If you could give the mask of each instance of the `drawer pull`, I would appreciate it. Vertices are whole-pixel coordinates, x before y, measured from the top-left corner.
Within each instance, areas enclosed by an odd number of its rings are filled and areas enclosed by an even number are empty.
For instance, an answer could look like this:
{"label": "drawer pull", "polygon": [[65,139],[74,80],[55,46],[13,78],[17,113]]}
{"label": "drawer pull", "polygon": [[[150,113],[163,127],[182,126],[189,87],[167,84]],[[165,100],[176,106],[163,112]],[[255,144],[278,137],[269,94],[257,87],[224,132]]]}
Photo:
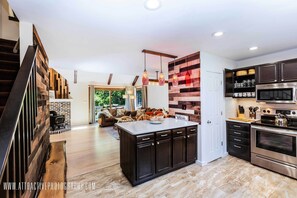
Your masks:
{"label": "drawer pull", "polygon": [[158,145],[161,143],[157,142]]}
{"label": "drawer pull", "polygon": [[169,135],[167,134],[162,134],[161,137],[165,137]]}
{"label": "drawer pull", "polygon": [[153,146],[154,146],[154,143],[150,144]]}
{"label": "drawer pull", "polygon": [[242,148],[242,147],[235,145],[233,146],[240,149]]}
{"label": "drawer pull", "polygon": [[186,139],[186,136],[184,136],[184,139]]}
{"label": "drawer pull", "polygon": [[242,134],[238,132],[234,132],[234,134],[240,135]]}
{"label": "drawer pull", "polygon": [[236,128],[240,128],[240,126],[238,125],[232,125]]}
{"label": "drawer pull", "polygon": [[197,130],[196,129],[192,129],[189,131],[193,132]]}
{"label": "drawer pull", "polygon": [[178,134],[182,134],[182,131],[177,131],[179,132],[175,132]]}
{"label": "drawer pull", "polygon": [[241,142],[241,140],[236,138],[233,139],[236,141]]}
{"label": "drawer pull", "polygon": [[190,138],[190,135],[186,136],[189,138]]}
{"label": "drawer pull", "polygon": [[142,141],[150,140],[150,138],[142,138]]}

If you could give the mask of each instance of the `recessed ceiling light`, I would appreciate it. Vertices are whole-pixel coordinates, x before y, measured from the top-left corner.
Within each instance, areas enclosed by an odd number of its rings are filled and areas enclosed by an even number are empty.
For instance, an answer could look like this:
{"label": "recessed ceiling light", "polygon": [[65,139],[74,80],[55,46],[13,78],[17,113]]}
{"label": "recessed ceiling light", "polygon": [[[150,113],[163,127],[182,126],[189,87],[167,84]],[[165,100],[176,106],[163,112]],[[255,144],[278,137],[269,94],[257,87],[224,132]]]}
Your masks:
{"label": "recessed ceiling light", "polygon": [[223,35],[225,33],[221,31],[219,31],[214,33],[213,34],[214,37],[219,37]]}
{"label": "recessed ceiling light", "polygon": [[149,10],[156,10],[160,8],[161,7],[161,3],[160,0],[146,0],[145,3],[145,7]]}
{"label": "recessed ceiling light", "polygon": [[249,50],[252,51],[258,50],[258,47],[256,46],[252,46],[254,47],[250,47]]}

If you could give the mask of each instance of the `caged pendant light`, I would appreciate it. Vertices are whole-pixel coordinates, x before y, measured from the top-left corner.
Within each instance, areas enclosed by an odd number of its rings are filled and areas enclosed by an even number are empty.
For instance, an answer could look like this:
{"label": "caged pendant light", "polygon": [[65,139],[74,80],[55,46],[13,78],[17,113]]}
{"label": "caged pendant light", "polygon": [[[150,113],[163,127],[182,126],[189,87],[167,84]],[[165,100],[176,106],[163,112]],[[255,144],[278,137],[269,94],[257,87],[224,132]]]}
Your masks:
{"label": "caged pendant light", "polygon": [[[172,79],[172,83],[173,87],[177,87],[178,85],[178,76],[175,72]],[[174,69],[175,67],[175,58],[174,60]]]}
{"label": "caged pendant light", "polygon": [[162,56],[160,56],[160,61],[161,69],[159,77],[159,85],[162,86],[165,84],[165,77],[162,70]]}
{"label": "caged pendant light", "polygon": [[145,87],[146,86],[149,84],[149,80],[148,73],[146,69],[146,53],[144,53],[144,71],[142,77],[142,83]]}

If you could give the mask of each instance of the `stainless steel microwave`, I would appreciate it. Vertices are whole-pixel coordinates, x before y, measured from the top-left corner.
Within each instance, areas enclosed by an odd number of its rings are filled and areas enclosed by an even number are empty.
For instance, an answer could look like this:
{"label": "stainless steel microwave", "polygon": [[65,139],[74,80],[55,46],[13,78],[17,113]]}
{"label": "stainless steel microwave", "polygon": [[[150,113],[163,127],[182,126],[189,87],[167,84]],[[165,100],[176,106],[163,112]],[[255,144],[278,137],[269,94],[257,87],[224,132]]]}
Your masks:
{"label": "stainless steel microwave", "polygon": [[293,82],[295,83],[278,83],[272,84],[256,85],[256,94],[257,102],[277,103],[296,103],[297,101],[297,92],[297,83]]}

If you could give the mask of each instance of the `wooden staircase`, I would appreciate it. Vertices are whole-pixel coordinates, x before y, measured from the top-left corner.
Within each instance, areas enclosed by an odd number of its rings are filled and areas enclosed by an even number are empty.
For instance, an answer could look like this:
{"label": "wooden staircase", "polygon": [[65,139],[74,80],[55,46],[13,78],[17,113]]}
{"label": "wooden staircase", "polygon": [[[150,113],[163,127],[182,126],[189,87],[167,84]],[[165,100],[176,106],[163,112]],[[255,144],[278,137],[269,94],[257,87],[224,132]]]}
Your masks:
{"label": "wooden staircase", "polygon": [[15,80],[15,79],[20,67],[20,58],[19,53],[13,53],[13,49],[17,42],[15,41],[0,39],[0,119],[5,106],[5,105]]}

